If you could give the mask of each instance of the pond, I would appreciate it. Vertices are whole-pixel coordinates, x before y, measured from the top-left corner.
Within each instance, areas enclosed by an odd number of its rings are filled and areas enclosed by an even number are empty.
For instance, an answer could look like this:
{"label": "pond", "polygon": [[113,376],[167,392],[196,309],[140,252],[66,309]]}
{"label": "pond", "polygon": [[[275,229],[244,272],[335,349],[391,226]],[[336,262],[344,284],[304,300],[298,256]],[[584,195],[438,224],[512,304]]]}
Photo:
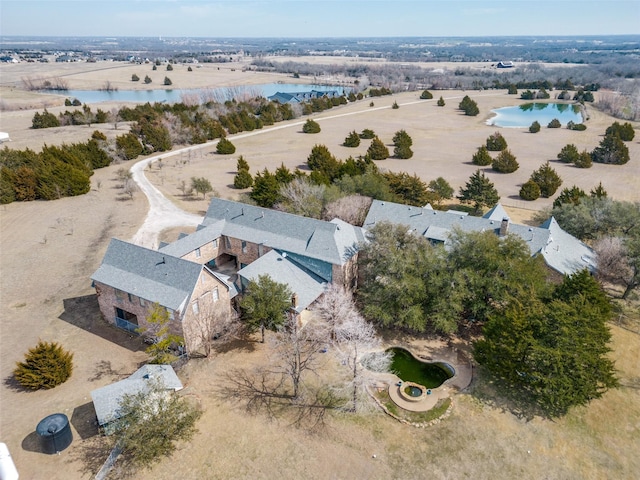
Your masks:
{"label": "pond", "polygon": [[454,368],[449,364],[442,362],[424,362],[414,357],[413,354],[404,348],[395,347],[386,350],[392,354],[391,370],[404,382],[412,382],[423,386],[427,388],[437,388],[450,378],[454,376],[455,372]]}
{"label": "pond", "polygon": [[71,100],[76,99],[83,103],[89,104],[107,101],[123,102],[150,103],[158,102],[175,103],[182,102],[184,98],[197,98],[203,103],[209,101],[223,102],[230,99],[247,95],[252,97],[259,96],[267,97],[279,92],[285,92],[289,93],[315,90],[322,91],[336,90],[340,94],[344,93],[344,88],[339,86],[304,84],[271,83],[267,84],[245,85],[230,87],[195,89],[163,89],[106,91],[102,90],[71,90],[57,91],[45,90],[41,92],[67,96]]}
{"label": "pond", "polygon": [[557,103],[527,103],[517,106],[500,108],[491,111],[496,115],[487,120],[487,125],[493,125],[501,127],[511,127],[528,128],[534,121],[538,121],[542,127],[546,127],[551,120],[558,119],[563,126],[571,121],[577,124],[583,122],[580,105],[575,104]]}

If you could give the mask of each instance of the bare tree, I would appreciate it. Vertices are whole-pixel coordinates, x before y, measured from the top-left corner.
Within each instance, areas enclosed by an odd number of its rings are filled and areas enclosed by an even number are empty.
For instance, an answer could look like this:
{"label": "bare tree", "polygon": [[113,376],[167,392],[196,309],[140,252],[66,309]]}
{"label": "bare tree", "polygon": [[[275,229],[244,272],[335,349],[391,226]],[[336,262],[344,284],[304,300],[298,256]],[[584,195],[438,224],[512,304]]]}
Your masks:
{"label": "bare tree", "polygon": [[238,317],[235,311],[230,308],[219,308],[218,302],[211,302],[202,307],[199,314],[195,318],[190,332],[201,346],[204,357],[209,357],[213,349],[214,342],[219,345],[226,343],[236,338],[240,331],[241,325]]}
{"label": "bare tree", "polygon": [[290,315],[285,327],[280,329],[270,340],[270,346],[272,357],[270,363],[273,373],[279,374],[283,377],[290,379],[293,388],[291,397],[295,399],[299,396],[303,377],[307,373],[317,374],[320,357],[327,343],[327,333],[324,325],[316,322],[309,322],[302,329],[297,323],[297,319]]}
{"label": "bare tree", "polygon": [[128,195],[131,200],[133,200],[134,193],[139,190],[137,185],[133,179],[129,177],[124,180],[123,186],[123,190],[126,195]]}
{"label": "bare tree", "polygon": [[597,255],[597,275],[600,280],[617,284],[621,284],[626,288],[621,298],[626,299],[631,291],[640,284],[640,239],[631,238],[625,239],[618,237],[605,237],[594,243],[594,249]]}
{"label": "bare tree", "polygon": [[282,201],[276,205],[276,209],[303,216],[314,218],[321,218],[323,207],[323,199],[326,187],[323,185],[318,185],[311,183],[308,179],[300,177],[294,179],[290,182],[282,185],[280,189],[280,194]]}
{"label": "bare tree", "polygon": [[350,224],[359,226],[363,225],[365,219],[369,208],[373,200],[369,197],[358,195],[349,195],[327,204],[325,208],[324,219],[329,220],[338,218]]}
{"label": "bare tree", "polygon": [[342,287],[332,284],[328,288],[321,300],[317,304],[317,313],[325,320],[330,331],[334,351],[341,363],[349,371],[349,379],[344,387],[350,391],[350,410],[356,412],[364,405],[359,400],[368,397],[367,389],[375,379],[376,373],[388,371],[391,359],[389,354],[381,350],[381,343],[376,333],[374,326],[363,318],[358,311],[353,300],[351,293]]}

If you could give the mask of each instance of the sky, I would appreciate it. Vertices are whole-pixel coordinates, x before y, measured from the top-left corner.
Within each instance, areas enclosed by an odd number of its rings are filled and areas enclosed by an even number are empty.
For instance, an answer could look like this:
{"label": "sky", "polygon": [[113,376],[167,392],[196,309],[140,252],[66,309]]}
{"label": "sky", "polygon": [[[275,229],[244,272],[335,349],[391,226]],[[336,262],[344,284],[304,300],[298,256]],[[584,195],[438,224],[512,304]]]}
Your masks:
{"label": "sky", "polygon": [[0,0],[0,34],[30,36],[233,37],[264,37],[279,38],[436,36],[593,35],[640,34],[640,0],[511,0],[507,1],[473,0],[231,0],[215,1],[193,0]]}

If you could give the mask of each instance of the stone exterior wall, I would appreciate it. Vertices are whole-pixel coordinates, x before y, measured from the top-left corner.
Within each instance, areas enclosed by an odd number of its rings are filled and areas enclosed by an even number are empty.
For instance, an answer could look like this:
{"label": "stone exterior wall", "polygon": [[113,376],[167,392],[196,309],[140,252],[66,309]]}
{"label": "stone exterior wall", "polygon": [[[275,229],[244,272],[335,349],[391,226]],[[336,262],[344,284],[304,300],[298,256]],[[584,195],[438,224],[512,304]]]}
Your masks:
{"label": "stone exterior wall", "polygon": [[272,250],[272,248],[249,242],[244,242],[244,249],[242,240],[235,238],[223,236],[221,237],[219,242],[222,252],[237,257],[237,268],[241,269],[241,264],[248,265],[252,263],[263,255]]}
{"label": "stone exterior wall", "polygon": [[357,285],[357,254],[355,254],[343,265],[332,265],[332,283],[343,286],[349,290],[353,290]]}
{"label": "stone exterior wall", "polygon": [[[105,320],[113,325],[116,325],[116,307],[125,311],[136,315],[139,328],[144,329],[150,325],[146,322],[146,318],[150,315],[154,307],[154,303],[150,301],[131,294],[121,291],[121,294],[113,287],[98,282],[94,282],[97,294],[100,310]],[[171,333],[183,337],[182,325],[177,312],[173,312],[174,318],[170,325],[170,329]]]}
{"label": "stone exterior wall", "polygon": [[[184,333],[185,345],[189,353],[195,352],[203,343],[211,333],[210,322],[219,316],[223,316],[228,317],[231,313],[231,306],[228,288],[216,277],[203,270],[191,296],[189,304],[186,309],[183,317],[182,326]],[[214,291],[218,291],[216,300]],[[194,307],[197,303],[197,313]]]}
{"label": "stone exterior wall", "polygon": [[201,264],[205,264],[214,259],[218,257],[222,251],[221,244],[223,238],[219,238],[208,242],[197,249],[181,257],[183,259],[197,263]]}

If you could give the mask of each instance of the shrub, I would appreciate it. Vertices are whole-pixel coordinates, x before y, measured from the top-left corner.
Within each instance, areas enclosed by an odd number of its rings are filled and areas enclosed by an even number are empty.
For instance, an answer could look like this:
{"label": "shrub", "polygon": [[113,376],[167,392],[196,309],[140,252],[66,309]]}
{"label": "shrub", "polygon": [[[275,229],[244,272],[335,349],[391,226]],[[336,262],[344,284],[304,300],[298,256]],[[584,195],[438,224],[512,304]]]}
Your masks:
{"label": "shrub", "polygon": [[408,144],[402,143],[403,144],[396,145],[394,149],[394,155],[396,158],[403,159],[408,159],[412,157],[413,156],[413,152]]}
{"label": "shrub", "polygon": [[567,124],[567,129],[577,131],[583,131],[587,129],[586,125],[582,123],[577,124],[570,120]]}
{"label": "shrub", "polygon": [[343,145],[347,147],[352,147],[354,148],[359,146],[360,144],[360,138],[356,132],[352,130],[349,134],[345,139]]}
{"label": "shrub", "polygon": [[519,196],[523,199],[529,201],[537,200],[540,196],[540,188],[537,183],[532,180],[528,180],[527,182],[523,184],[519,192]]}
{"label": "shrub", "polygon": [[543,88],[542,88],[536,93],[535,98],[538,99],[548,99],[550,98],[550,94]]}
{"label": "shrub", "polygon": [[607,128],[605,134],[610,135],[617,134],[621,140],[626,141],[632,141],[635,135],[634,128],[630,123],[626,122],[622,125],[615,121],[612,125]]}
{"label": "shrub", "polygon": [[509,84],[508,89],[508,94],[516,94],[518,93],[517,86],[514,84]]}
{"label": "shrub", "polygon": [[555,118],[552,120],[551,120],[547,126],[549,128],[560,128],[561,126],[561,124],[559,120]]}
{"label": "shrub", "polygon": [[312,134],[318,133],[322,130],[321,129],[319,124],[313,120],[309,119],[308,118],[302,129],[303,133],[307,133]]}
{"label": "shrub", "polygon": [[376,137],[375,133],[373,130],[369,129],[364,129],[359,135],[361,139],[372,139]]}
{"label": "shrub", "polygon": [[188,72],[192,72],[193,70],[191,66],[189,66],[187,70]]}
{"label": "shrub", "polygon": [[138,138],[135,134],[131,133],[127,133],[116,137],[116,150],[120,156],[127,160],[135,159],[136,158],[143,153],[143,147]]}
{"label": "shrub", "polygon": [[433,98],[433,94],[427,90],[424,90],[421,95],[420,98],[421,99],[431,99]]}
{"label": "shrub", "polygon": [[170,78],[165,76],[164,81],[164,85],[172,85],[172,80],[171,82]]}
{"label": "shrub", "polygon": [[61,125],[57,117],[53,114],[44,109],[44,112],[41,114],[36,112],[32,120],[32,128],[35,129],[57,127]]}
{"label": "shrub", "polygon": [[524,100],[533,100],[535,97],[535,93],[530,90],[527,89],[527,90],[521,93],[520,98]]}
{"label": "shrub", "polygon": [[144,83],[147,84],[153,83],[152,82],[151,78],[147,75],[146,77],[145,75]]}
{"label": "shrub", "polygon": [[539,122],[537,121],[533,121],[529,128],[529,132],[532,133],[537,133],[540,131],[541,127]]}
{"label": "shrub", "polygon": [[169,71],[173,71],[173,67],[170,63],[168,64],[167,65],[166,70]]}
{"label": "shrub", "polygon": [[441,95],[439,99],[437,102],[437,106],[442,107],[446,106],[445,105],[445,101]]}
{"label": "shrub", "polygon": [[394,103],[392,105],[392,109],[399,109],[399,106],[395,100]]}
{"label": "shrub", "polygon": [[392,140],[394,144],[394,145],[398,146],[403,145],[412,146],[412,139],[408,133],[403,129],[398,131],[394,134]]}
{"label": "shrub", "polygon": [[376,136],[372,141],[372,142],[367,151],[367,155],[373,160],[383,160],[389,157],[389,153],[388,149],[381,140]]}
{"label": "shrub", "polygon": [[218,142],[216,148],[216,152],[219,154],[231,154],[235,153],[236,149],[236,147],[229,140],[225,138],[221,138]]}
{"label": "shrub", "polygon": [[500,153],[492,163],[492,168],[496,171],[502,173],[511,173],[516,171],[519,167],[518,163],[515,156],[508,150],[504,150],[500,152]]}
{"label": "shrub", "polygon": [[36,347],[30,349],[26,355],[24,362],[18,362],[16,368],[13,373],[15,378],[24,388],[32,390],[45,389],[50,389],[65,382],[71,376],[73,369],[73,354],[63,349],[59,344],[39,341]]}
{"label": "shrub", "polygon": [[486,141],[486,146],[487,150],[492,151],[501,151],[507,149],[507,144],[506,140],[500,133],[496,131],[496,132],[489,136]]}
{"label": "shrub", "polygon": [[566,144],[561,150],[558,154],[557,157],[558,160],[564,163],[575,163],[579,157],[579,153],[577,147],[573,144]]}
{"label": "shrub", "polygon": [[95,130],[92,134],[91,138],[95,140],[104,141],[108,140],[107,139],[106,135],[103,133],[97,130]]}
{"label": "shrub", "polygon": [[137,74],[133,74],[131,78],[131,81],[136,82],[137,82],[141,79],[140,78]]}
{"label": "shrub", "polygon": [[472,158],[472,164],[480,166],[486,166],[492,164],[493,160],[486,147],[484,146],[479,147],[477,151]]}
{"label": "shrub", "polygon": [[592,160],[591,155],[585,150],[581,153],[580,153],[574,162],[574,165],[578,168],[591,168],[593,163]]}

